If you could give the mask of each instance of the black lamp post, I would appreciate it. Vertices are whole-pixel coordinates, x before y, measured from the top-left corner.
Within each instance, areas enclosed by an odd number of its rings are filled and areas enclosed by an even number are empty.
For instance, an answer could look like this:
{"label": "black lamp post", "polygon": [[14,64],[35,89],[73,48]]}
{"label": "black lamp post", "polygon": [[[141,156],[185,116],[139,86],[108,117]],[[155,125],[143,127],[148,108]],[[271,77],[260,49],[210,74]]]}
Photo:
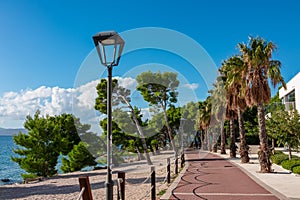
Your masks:
{"label": "black lamp post", "polygon": [[112,158],[112,70],[113,66],[117,66],[119,62],[123,48],[125,43],[123,39],[114,31],[108,31],[106,32],[100,32],[93,36],[93,40],[97,50],[102,65],[106,66],[108,70],[107,96],[107,120],[108,118],[107,127],[107,169],[106,192],[106,200],[113,200],[113,189],[112,172],[111,168]]}

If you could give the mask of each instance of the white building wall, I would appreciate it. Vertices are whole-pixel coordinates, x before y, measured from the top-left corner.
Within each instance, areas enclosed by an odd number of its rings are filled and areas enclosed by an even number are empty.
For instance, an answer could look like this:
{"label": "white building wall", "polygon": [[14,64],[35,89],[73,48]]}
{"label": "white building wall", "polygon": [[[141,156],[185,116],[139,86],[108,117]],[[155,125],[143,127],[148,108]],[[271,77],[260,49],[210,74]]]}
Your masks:
{"label": "white building wall", "polygon": [[286,98],[288,94],[289,94],[294,91],[295,91],[295,106],[298,112],[300,112],[300,72],[298,72],[298,74],[291,79],[291,80],[286,83],[287,88],[286,90],[282,87],[279,91],[279,98],[283,98],[283,103],[285,104],[287,100]]}

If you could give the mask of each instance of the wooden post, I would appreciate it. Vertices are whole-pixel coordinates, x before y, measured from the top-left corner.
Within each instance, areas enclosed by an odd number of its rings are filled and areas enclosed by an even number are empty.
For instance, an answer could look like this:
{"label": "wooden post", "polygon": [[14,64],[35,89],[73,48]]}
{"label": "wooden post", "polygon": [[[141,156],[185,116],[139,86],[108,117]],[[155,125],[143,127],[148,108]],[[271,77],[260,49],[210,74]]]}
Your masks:
{"label": "wooden post", "polygon": [[80,178],[79,176],[80,191],[81,191],[83,187],[85,188],[83,193],[82,195],[82,199],[85,200],[93,200],[91,190],[88,176],[81,176]]}
{"label": "wooden post", "polygon": [[170,158],[167,158],[167,183],[170,183],[171,175],[170,162]]}
{"label": "wooden post", "polygon": [[178,174],[178,159],[176,155],[175,162],[175,174]]}
{"label": "wooden post", "polygon": [[156,182],[155,178],[156,180],[155,175],[155,168],[153,165],[151,168],[151,200],[155,200],[156,198],[156,190],[155,183]]}
{"label": "wooden post", "polygon": [[118,200],[125,200],[125,172],[118,172],[118,179],[121,179],[122,180],[120,184],[118,184]]}
{"label": "wooden post", "polygon": [[185,156],[183,152],[182,151],[181,158],[181,168],[183,168],[185,163]]}

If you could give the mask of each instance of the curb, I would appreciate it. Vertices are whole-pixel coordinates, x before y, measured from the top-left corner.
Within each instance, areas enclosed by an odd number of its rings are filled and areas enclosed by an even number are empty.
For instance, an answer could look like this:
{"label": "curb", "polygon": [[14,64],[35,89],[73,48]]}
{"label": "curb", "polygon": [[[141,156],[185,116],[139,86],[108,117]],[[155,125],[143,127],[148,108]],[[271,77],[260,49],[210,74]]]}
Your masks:
{"label": "curb", "polygon": [[187,161],[184,167],[175,179],[168,188],[165,194],[160,197],[161,200],[169,200],[169,199],[171,196],[174,189],[176,188],[180,181],[182,177],[185,173],[188,167],[189,163]]}

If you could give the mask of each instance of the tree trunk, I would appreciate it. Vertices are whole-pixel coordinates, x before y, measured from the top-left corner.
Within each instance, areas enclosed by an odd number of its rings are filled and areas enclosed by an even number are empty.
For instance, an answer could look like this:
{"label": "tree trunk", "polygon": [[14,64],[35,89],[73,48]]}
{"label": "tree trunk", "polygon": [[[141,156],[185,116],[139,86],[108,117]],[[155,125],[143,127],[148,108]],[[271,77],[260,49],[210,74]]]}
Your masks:
{"label": "tree trunk", "polygon": [[[234,119],[232,115],[232,113],[230,115],[230,158],[236,158],[236,149],[235,140],[234,125]],[[233,111],[229,111],[231,112]]]}
{"label": "tree trunk", "polygon": [[275,140],[276,139],[272,138],[272,153],[274,156],[275,152]]}
{"label": "tree trunk", "polygon": [[202,130],[200,130],[200,141],[201,145],[200,143],[200,149],[202,149],[203,151],[204,147],[204,140],[203,136],[205,136],[205,132]]}
{"label": "tree trunk", "polygon": [[144,152],[147,162],[148,165],[152,165],[152,162],[149,155],[147,146],[144,133],[141,126],[140,125],[140,124],[134,112],[134,110],[130,103],[127,100],[123,95],[122,97],[123,99],[126,103],[128,107],[131,111],[134,122],[136,126],[141,137],[141,140]]}
{"label": "tree trunk", "polygon": [[293,159],[292,158],[292,154],[291,145],[289,143],[288,148],[289,156],[289,160]]}
{"label": "tree trunk", "polygon": [[144,152],[147,162],[148,165],[152,165],[152,162],[149,155],[147,146],[144,134],[142,129],[140,125],[138,120],[137,119],[135,115],[134,110],[132,110],[132,112],[133,118],[139,133],[140,133],[141,139],[142,144]]}
{"label": "tree trunk", "polygon": [[170,127],[169,122],[167,115],[166,109],[165,106],[162,105],[164,113],[164,116],[166,124],[168,134],[171,146],[173,151],[174,151],[175,157],[176,159],[177,157],[177,150],[176,150],[172,135],[172,131]]}
{"label": "tree trunk", "polygon": [[260,145],[260,149],[258,153],[260,165],[261,169],[260,172],[265,173],[269,173],[273,170],[271,170],[270,153],[268,145],[268,143],[266,131],[265,117],[263,105],[264,104],[260,103],[257,105],[258,117],[259,133]]}
{"label": "tree trunk", "polygon": [[212,150],[215,154],[217,151],[217,133],[212,133],[213,137],[213,141]]}
{"label": "tree trunk", "polygon": [[207,132],[206,136],[207,134],[207,143],[208,151],[212,151],[212,146],[211,142],[210,137],[211,134],[209,130],[207,129],[206,133]]}
{"label": "tree trunk", "polygon": [[138,155],[137,161],[140,161],[142,158],[142,156],[138,148],[139,147],[135,147],[135,148],[137,152],[137,157]]}
{"label": "tree trunk", "polygon": [[208,150],[208,131],[206,130],[204,130],[204,134],[203,145],[203,150]]}
{"label": "tree trunk", "polygon": [[220,147],[221,151],[221,154],[226,154],[226,136],[224,128],[224,122],[221,122],[221,143]]}
{"label": "tree trunk", "polygon": [[249,159],[248,150],[249,148],[246,142],[245,133],[245,131],[243,119],[243,114],[240,108],[238,108],[238,119],[239,127],[240,143],[240,147],[239,154],[240,152],[241,162],[244,163],[248,163],[250,158]]}

